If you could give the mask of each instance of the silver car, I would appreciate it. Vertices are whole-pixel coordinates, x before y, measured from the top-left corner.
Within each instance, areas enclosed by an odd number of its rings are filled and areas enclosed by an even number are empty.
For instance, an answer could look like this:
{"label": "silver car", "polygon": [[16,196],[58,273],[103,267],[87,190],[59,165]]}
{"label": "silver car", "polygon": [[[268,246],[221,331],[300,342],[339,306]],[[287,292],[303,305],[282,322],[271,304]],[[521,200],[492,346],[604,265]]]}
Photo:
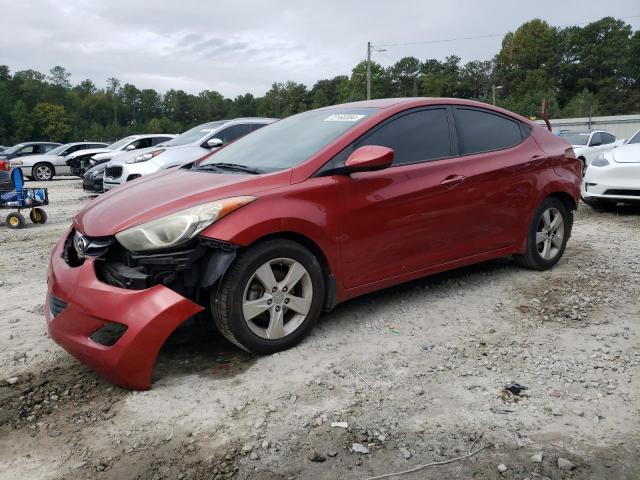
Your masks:
{"label": "silver car", "polygon": [[183,133],[172,140],[159,147],[140,150],[133,153],[125,152],[113,157],[106,165],[103,183],[104,189],[108,190],[117,186],[144,175],[154,173],[160,170],[182,165],[191,162],[212,151],[277,120],[269,118],[239,118],[232,120],[225,120],[206,123],[195,127]]}
{"label": "silver car", "polygon": [[74,142],[61,145],[43,154],[30,155],[13,159],[10,162],[11,167],[17,167],[21,169],[25,177],[41,181],[46,181],[50,180],[55,176],[71,175],[70,169],[66,162],[68,156],[75,152],[87,151],[89,149],[102,148],[106,146],[106,143],[96,142]]}
{"label": "silver car", "polygon": [[138,134],[125,137],[109,145],[103,147],[74,153],[68,156],[66,163],[70,170],[71,174],[82,177],[85,171],[91,167],[90,159],[98,159],[97,162],[109,160],[114,154],[123,151],[132,151],[154,146],[171,139],[176,136],[172,134]]}

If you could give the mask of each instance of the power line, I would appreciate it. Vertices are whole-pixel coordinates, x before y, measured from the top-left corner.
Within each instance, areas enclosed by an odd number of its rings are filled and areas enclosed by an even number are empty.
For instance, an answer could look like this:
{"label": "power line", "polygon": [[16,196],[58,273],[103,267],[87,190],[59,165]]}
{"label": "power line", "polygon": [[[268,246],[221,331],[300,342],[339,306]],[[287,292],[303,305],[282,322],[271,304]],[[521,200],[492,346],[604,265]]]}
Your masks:
{"label": "power line", "polygon": [[[455,41],[472,40],[490,38],[500,37],[505,35],[510,32],[503,33],[499,33],[475,36],[453,38],[423,41],[388,44],[382,44],[372,45],[372,48],[385,47],[407,46],[418,45],[431,44],[451,42]],[[557,28],[565,28],[573,26],[578,26],[590,24],[597,20],[590,21],[558,26]],[[617,20],[625,20],[635,18],[640,18],[640,14],[635,15],[617,18]]]}

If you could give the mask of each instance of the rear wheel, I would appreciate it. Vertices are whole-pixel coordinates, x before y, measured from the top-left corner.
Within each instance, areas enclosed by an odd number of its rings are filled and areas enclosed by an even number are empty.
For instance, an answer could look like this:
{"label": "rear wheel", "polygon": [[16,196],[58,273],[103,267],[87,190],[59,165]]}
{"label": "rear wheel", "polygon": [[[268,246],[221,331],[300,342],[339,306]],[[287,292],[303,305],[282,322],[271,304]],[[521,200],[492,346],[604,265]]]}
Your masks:
{"label": "rear wheel", "polygon": [[33,175],[36,180],[43,181],[48,181],[52,179],[54,175],[54,171],[52,166],[46,163],[39,163],[33,166]]}
{"label": "rear wheel", "polygon": [[45,211],[41,208],[33,208],[30,212],[30,218],[32,222],[38,224],[42,224],[46,223],[47,219],[47,215]]}
{"label": "rear wheel", "polygon": [[529,229],[525,254],[516,256],[516,260],[519,264],[528,268],[539,270],[545,270],[554,266],[562,256],[571,232],[573,216],[559,199],[552,197],[548,197],[541,204],[536,211]]}
{"label": "rear wheel", "polygon": [[13,212],[8,214],[5,221],[8,227],[12,229],[19,229],[24,227],[25,223],[25,219],[23,215],[17,212]]}
{"label": "rear wheel", "polygon": [[300,244],[289,240],[280,239],[265,241],[249,248],[240,254],[225,274],[220,286],[212,292],[211,307],[215,324],[225,337],[242,348],[255,353],[268,354],[289,348],[300,342],[312,328],[320,314],[324,297],[324,280],[321,267],[315,256]]}

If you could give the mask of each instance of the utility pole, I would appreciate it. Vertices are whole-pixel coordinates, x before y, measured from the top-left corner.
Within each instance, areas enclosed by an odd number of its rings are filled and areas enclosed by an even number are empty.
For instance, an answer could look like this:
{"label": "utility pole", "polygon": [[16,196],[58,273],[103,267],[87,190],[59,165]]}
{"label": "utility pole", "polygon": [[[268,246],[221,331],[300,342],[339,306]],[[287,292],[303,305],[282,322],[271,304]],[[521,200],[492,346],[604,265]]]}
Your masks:
{"label": "utility pole", "polygon": [[496,103],[496,90],[504,88],[501,86],[492,85],[492,103],[495,107]]}
{"label": "utility pole", "polygon": [[371,42],[367,42],[367,100],[371,100]]}

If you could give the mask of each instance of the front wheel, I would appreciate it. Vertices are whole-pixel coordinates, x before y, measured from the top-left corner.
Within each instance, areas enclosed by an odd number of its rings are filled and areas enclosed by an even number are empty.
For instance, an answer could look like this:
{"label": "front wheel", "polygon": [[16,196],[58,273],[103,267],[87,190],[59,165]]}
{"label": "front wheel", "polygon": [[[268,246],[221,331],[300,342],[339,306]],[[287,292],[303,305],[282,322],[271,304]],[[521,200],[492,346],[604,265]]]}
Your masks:
{"label": "front wheel", "polygon": [[274,239],[257,244],[241,252],[225,274],[219,287],[214,289],[211,296],[211,307],[214,321],[219,331],[228,339],[242,348],[254,353],[267,354],[291,348],[302,340],[314,326],[321,312],[325,289],[322,269],[316,257],[303,246],[290,240]]}
{"label": "front wheel", "polygon": [[44,163],[37,163],[33,168],[33,175],[37,181],[48,181],[53,179],[54,173],[53,168],[51,165]]}
{"label": "front wheel", "polygon": [[526,249],[525,254],[516,256],[516,261],[524,267],[539,270],[547,270],[554,266],[562,256],[571,232],[573,216],[561,201],[553,197],[549,197],[543,201],[534,214],[528,233]]}

